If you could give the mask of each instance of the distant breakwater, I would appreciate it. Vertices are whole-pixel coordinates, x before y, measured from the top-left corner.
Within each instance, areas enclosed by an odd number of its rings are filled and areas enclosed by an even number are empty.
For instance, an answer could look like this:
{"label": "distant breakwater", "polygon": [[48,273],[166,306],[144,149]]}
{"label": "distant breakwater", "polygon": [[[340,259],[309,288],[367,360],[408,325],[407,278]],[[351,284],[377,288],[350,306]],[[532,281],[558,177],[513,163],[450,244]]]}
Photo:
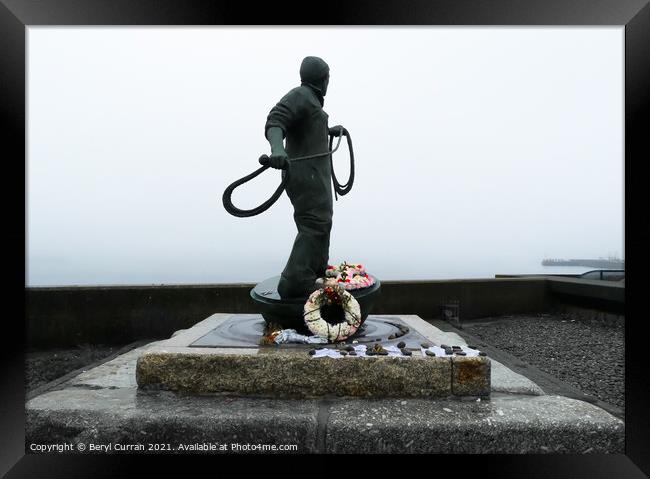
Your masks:
{"label": "distant breakwater", "polygon": [[544,266],[578,266],[608,269],[625,269],[625,261],[617,259],[545,259],[540,263]]}

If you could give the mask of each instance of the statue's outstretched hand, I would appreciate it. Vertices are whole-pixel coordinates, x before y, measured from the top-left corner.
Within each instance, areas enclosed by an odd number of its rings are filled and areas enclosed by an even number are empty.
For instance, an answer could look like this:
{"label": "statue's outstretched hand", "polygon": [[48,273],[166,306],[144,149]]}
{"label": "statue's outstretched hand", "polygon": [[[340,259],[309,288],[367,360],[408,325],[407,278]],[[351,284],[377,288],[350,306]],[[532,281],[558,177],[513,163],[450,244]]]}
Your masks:
{"label": "statue's outstretched hand", "polygon": [[338,125],[333,127],[329,128],[329,135],[336,137],[337,137],[341,134],[341,130],[345,136],[347,134],[347,130],[343,127],[340,125]]}

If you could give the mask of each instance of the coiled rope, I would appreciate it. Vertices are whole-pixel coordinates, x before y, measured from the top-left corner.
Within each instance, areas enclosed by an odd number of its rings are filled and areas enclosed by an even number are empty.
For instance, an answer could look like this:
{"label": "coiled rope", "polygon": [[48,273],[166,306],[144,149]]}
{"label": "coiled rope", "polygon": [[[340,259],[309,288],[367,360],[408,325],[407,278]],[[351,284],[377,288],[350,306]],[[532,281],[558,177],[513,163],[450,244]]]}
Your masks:
{"label": "coiled rope", "polygon": [[345,128],[341,128],[337,143],[335,148],[331,149],[333,143],[334,135],[330,135],[329,146],[330,151],[313,155],[300,157],[288,160],[284,177],[276,190],[269,199],[257,207],[247,210],[237,208],[232,202],[232,194],[235,189],[245,183],[253,179],[270,167],[268,163],[270,157],[265,154],[259,157],[259,161],[263,166],[246,176],[234,182],[225,189],[222,197],[223,205],[227,212],[236,217],[251,217],[262,213],[272,206],[278,199],[284,190],[290,176],[291,164],[294,162],[312,159],[332,154],[339,148],[342,136],[346,136],[350,157],[350,175],[347,182],[341,185],[335,175],[331,155],[330,160],[332,178],[336,199],[338,201],[338,195],[343,196],[350,192],[354,181],[354,156],[351,137]]}
{"label": "coiled rope", "polygon": [[[343,196],[347,194],[351,191],[354,181],[355,174],[354,155],[351,138],[347,130],[343,130],[340,135],[346,134],[350,158],[350,172],[348,180],[345,184],[341,185],[336,177],[332,160],[330,156],[331,172],[335,195],[335,198],[338,202],[338,195]],[[330,137],[329,148],[331,149],[333,141],[333,136]],[[340,140],[341,136],[339,136],[339,144]]]}

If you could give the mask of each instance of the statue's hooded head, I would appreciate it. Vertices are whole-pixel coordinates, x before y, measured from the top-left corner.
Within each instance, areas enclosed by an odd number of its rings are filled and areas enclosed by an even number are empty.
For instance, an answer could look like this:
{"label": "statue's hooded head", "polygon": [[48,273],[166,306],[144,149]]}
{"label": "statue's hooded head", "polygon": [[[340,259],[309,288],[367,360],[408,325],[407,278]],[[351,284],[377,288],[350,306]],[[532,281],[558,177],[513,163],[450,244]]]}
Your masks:
{"label": "statue's hooded head", "polygon": [[300,69],[301,84],[309,86],[322,96],[324,97],[326,94],[329,81],[329,67],[325,61],[318,57],[312,56],[308,56],[303,59]]}

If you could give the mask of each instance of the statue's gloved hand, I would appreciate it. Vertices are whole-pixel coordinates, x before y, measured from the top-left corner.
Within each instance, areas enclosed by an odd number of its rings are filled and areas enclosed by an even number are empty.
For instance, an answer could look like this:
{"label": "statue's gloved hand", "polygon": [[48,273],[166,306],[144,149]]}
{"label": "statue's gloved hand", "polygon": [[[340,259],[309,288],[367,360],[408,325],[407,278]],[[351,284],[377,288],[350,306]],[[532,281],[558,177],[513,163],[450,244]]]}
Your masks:
{"label": "statue's gloved hand", "polygon": [[269,166],[276,169],[286,169],[289,163],[287,154],[284,152],[280,152],[276,153],[273,153],[269,156],[264,155],[259,159],[260,164]]}
{"label": "statue's gloved hand", "polygon": [[329,135],[331,136],[338,137],[342,131],[344,135],[347,135],[347,130],[340,125],[339,125],[329,128]]}

